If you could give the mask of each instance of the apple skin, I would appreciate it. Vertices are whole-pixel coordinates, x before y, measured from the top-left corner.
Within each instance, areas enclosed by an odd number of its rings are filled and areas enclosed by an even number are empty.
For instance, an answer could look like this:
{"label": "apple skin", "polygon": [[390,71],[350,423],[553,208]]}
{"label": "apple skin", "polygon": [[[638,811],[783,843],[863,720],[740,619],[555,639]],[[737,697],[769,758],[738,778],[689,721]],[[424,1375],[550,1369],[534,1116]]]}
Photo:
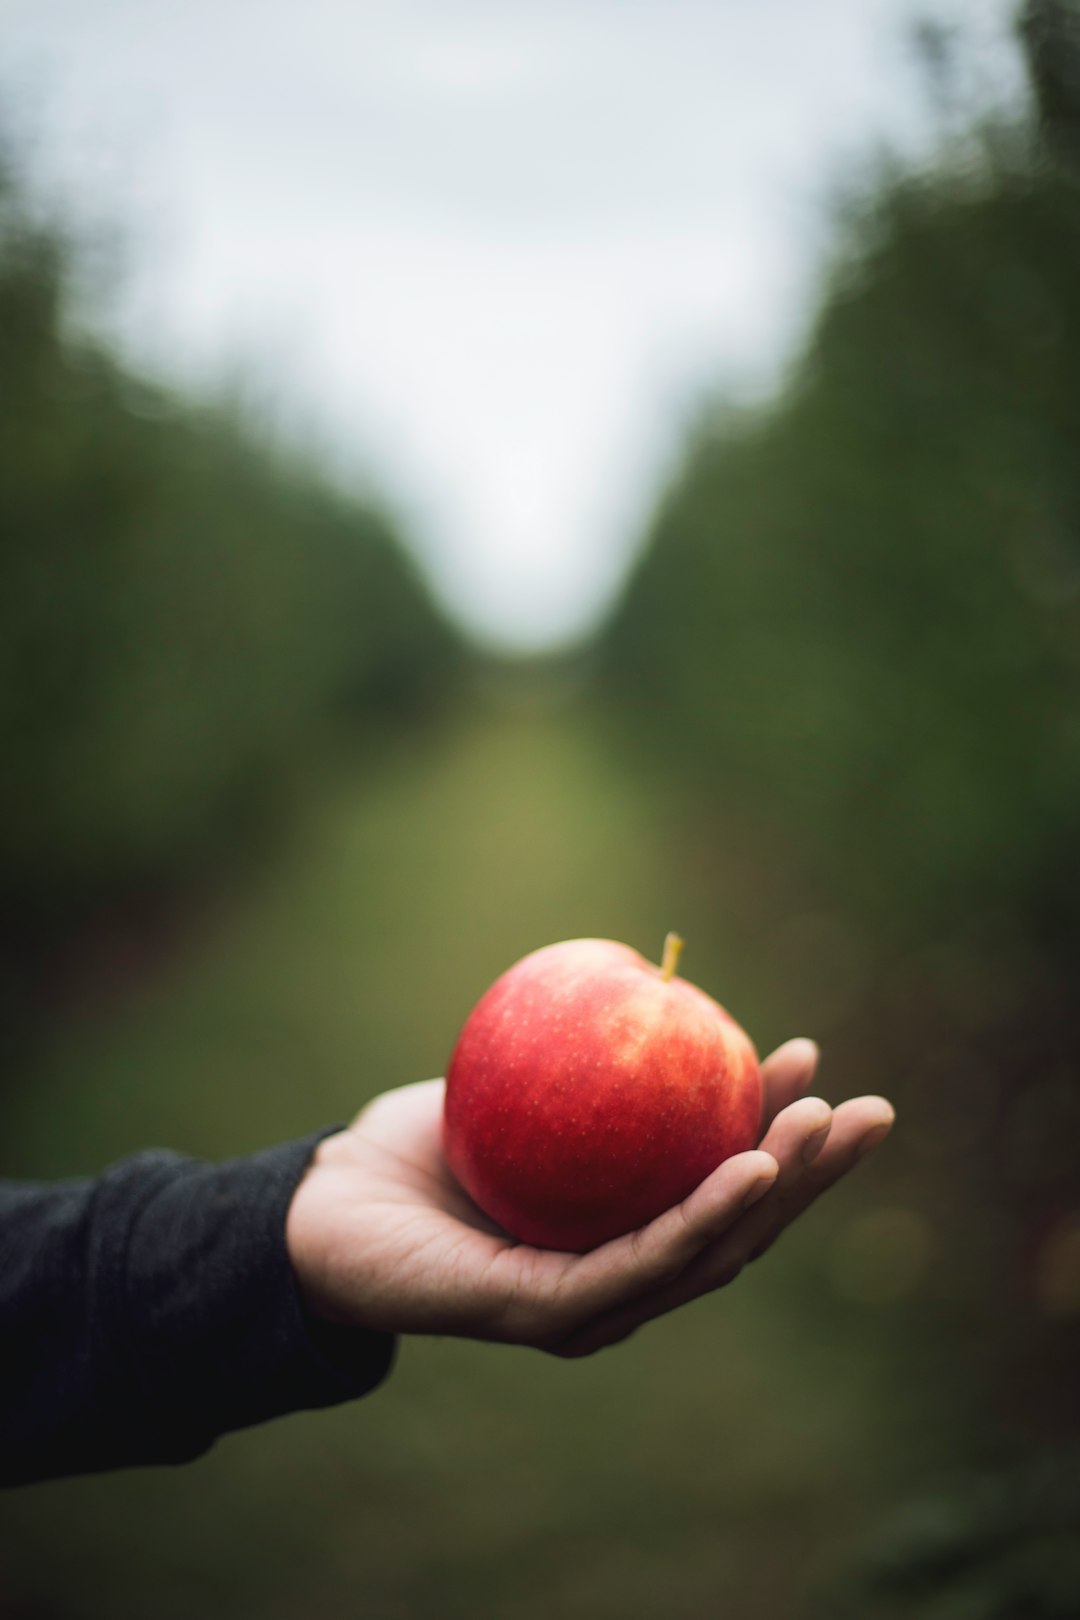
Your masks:
{"label": "apple skin", "polygon": [[615,941],[587,939],[552,944],[525,957],[495,981],[468,1016],[447,1070],[443,1149],[453,1172],[479,1208],[511,1235],[537,1247],[582,1252],[642,1225],[683,1199],[725,1158],[757,1146],[763,1095],[756,1053],[750,1038],[722,1007],[697,987],[663,972],[631,948]]}

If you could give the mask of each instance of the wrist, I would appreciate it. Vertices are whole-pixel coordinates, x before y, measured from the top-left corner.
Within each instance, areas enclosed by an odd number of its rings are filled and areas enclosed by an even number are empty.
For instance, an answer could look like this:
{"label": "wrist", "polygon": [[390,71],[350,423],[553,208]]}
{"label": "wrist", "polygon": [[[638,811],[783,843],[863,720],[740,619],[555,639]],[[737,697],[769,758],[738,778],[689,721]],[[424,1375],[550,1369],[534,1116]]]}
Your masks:
{"label": "wrist", "polygon": [[334,1287],[334,1235],[326,1184],[342,1161],[341,1146],[346,1132],[342,1130],[322,1139],[317,1145],[292,1197],[286,1214],[285,1229],[286,1250],[300,1300],[306,1312],[325,1323],[344,1324],[349,1320],[339,1304],[339,1290]]}

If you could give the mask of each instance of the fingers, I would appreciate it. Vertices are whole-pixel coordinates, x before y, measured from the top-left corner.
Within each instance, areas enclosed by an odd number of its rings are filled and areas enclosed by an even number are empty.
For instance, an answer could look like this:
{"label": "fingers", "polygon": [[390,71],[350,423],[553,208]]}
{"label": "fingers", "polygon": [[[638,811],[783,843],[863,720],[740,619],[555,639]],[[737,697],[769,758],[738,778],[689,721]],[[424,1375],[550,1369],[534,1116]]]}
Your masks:
{"label": "fingers", "polygon": [[816,1070],[820,1055],[817,1044],[803,1036],[786,1042],[765,1059],[761,1066],[761,1075],[763,1087],[763,1132],[767,1129],[780,1112],[808,1091]]}
{"label": "fingers", "polygon": [[577,1357],[618,1342],[648,1321],[732,1281],[746,1263],[766,1251],[790,1222],[886,1135],[894,1117],[891,1107],[883,1098],[869,1097],[846,1102],[832,1112],[824,1133],[821,1118],[830,1111],[819,1099],[803,1099],[787,1107],[773,1123],[762,1145],[777,1156],[779,1171],[775,1184],[760,1202],[742,1215],[708,1249],[701,1251],[676,1279],[594,1319],[558,1346],[558,1354]]}
{"label": "fingers", "polygon": [[827,1103],[817,1097],[803,1097],[787,1106],[772,1122],[761,1143],[761,1149],[776,1158],[780,1168],[780,1181],[786,1183],[822,1150],[829,1136],[833,1113]]}
{"label": "fingers", "polygon": [[733,1156],[709,1175],[688,1198],[643,1228],[612,1241],[587,1254],[568,1262],[558,1282],[551,1325],[566,1334],[572,1327],[648,1293],[681,1274],[699,1254],[708,1249],[736,1221],[743,1210],[770,1189],[778,1173],[778,1166],[771,1154],[757,1150]]}
{"label": "fingers", "polygon": [[614,1312],[629,1312],[643,1320],[656,1313],[648,1303],[678,1288],[702,1255],[708,1255],[758,1198],[775,1193],[774,1183],[796,1174],[807,1156],[819,1151],[828,1134],[832,1111],[821,1099],[803,1098],[789,1106],[773,1123],[759,1151],[737,1155],[720,1166],[684,1202],[639,1231],[613,1242],[579,1260],[571,1294],[569,1284],[564,1284],[564,1298],[580,1323]]}
{"label": "fingers", "polygon": [[[812,1175],[813,1168],[832,1140],[835,1112],[821,1098],[801,1098],[784,1109],[773,1122],[761,1146],[776,1158],[779,1168],[777,1180],[770,1192],[770,1220],[778,1208],[786,1209]],[[738,1229],[728,1232],[724,1255],[719,1257],[719,1265],[723,1271],[740,1269],[749,1256],[745,1233],[762,1230],[769,1222],[762,1218],[750,1227],[748,1214],[739,1222]],[[708,1272],[700,1266],[691,1282],[705,1282]]]}
{"label": "fingers", "polygon": [[799,1214],[854,1167],[858,1161],[882,1142],[889,1133],[895,1117],[891,1104],[881,1096],[866,1096],[844,1102],[833,1111],[832,1126],[822,1150],[801,1176],[784,1187],[768,1211],[758,1211],[756,1220],[747,1219],[740,1232],[740,1239],[749,1240],[744,1259],[756,1259],[768,1249]]}

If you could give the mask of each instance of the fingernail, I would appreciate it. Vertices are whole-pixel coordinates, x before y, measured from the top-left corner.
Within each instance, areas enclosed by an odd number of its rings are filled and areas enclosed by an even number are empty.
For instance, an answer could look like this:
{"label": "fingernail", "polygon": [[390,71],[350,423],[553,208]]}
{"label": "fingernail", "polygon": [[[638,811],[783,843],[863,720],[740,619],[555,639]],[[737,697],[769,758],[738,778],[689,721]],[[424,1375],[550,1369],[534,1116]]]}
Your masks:
{"label": "fingernail", "polygon": [[892,1121],[873,1128],[866,1133],[860,1141],[856,1153],[856,1158],[860,1158],[875,1148],[884,1140],[891,1130]]}
{"label": "fingernail", "polygon": [[773,1185],[776,1178],[774,1174],[773,1176],[762,1177],[753,1183],[744,1198],[741,1208],[746,1210],[762,1198]]}
{"label": "fingernail", "polygon": [[802,1160],[804,1164],[809,1164],[821,1153],[830,1133],[831,1125],[831,1121],[811,1135],[804,1144],[802,1151]]}

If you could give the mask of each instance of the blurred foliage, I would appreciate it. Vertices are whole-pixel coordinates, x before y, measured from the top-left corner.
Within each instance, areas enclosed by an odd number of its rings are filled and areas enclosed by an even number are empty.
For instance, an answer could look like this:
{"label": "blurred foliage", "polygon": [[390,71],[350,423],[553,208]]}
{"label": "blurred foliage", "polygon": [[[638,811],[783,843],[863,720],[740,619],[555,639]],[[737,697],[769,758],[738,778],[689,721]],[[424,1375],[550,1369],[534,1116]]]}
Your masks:
{"label": "blurred foliage", "polygon": [[[750,410],[717,402],[702,413],[604,637],[604,691],[629,756],[681,785],[685,869],[696,876],[702,904],[742,934],[761,978],[770,970],[825,1043],[839,1093],[871,1083],[898,1100],[903,1126],[886,1174],[891,1207],[852,1229],[835,1257],[840,1290],[868,1302],[910,1282],[918,1374],[953,1390],[956,1451],[984,1469],[1006,1505],[1055,1441],[1080,1434],[1080,1247],[1078,1243],[1080,1104],[1080,226],[1080,178],[1053,160],[1034,119],[1001,116],[954,127],[929,168],[882,161],[838,208],[835,247],[808,339],[775,398]],[[1080,1613],[1080,1568],[1060,1550],[1080,1529],[1074,1478],[1066,1530],[1020,1520],[1004,1546],[994,1529],[956,1535],[961,1577],[913,1547],[900,1560],[910,1579],[871,1583],[849,1612],[941,1614],[978,1620]],[[944,1537],[968,1520],[967,1487],[945,1487]],[[1038,110],[1066,157],[1067,94]]]}
{"label": "blurred foliage", "polygon": [[1070,164],[1080,164],[1080,3],[1076,0],[1026,0],[1020,11],[1020,26],[1026,49],[1037,106],[1044,133],[1052,150]]}
{"label": "blurred foliage", "polygon": [[972,1474],[944,1482],[936,1492],[888,1515],[869,1541],[853,1591],[829,1593],[820,1611],[824,1620],[884,1620],[913,1612],[926,1620],[1075,1620],[1080,1582],[1080,1461],[1074,1452],[1047,1455],[1000,1474]]}
{"label": "blurred foliage", "polygon": [[97,900],[135,882],[157,881],[217,845],[236,845],[273,803],[275,793],[336,736],[368,738],[434,706],[453,660],[453,637],[431,604],[386,515],[338,492],[298,453],[260,439],[235,408],[184,399],[133,375],[96,342],[74,334],[72,290],[79,266],[78,248],[33,203],[10,155],[0,170],[0,738],[7,787],[0,806],[0,896],[37,915],[88,891]]}
{"label": "blurred foliage", "polygon": [[635,729],[739,810],[775,829],[836,901],[868,915],[879,938],[909,943],[971,911],[1002,907],[1040,925],[1077,915],[1080,887],[1080,345],[1080,188],[1041,163],[1024,130],[994,130],[940,172],[884,172],[865,199],[849,207],[835,264],[809,344],[780,400],[752,414],[719,409],[705,417],[655,518],[648,544],[608,635],[609,678]]}

